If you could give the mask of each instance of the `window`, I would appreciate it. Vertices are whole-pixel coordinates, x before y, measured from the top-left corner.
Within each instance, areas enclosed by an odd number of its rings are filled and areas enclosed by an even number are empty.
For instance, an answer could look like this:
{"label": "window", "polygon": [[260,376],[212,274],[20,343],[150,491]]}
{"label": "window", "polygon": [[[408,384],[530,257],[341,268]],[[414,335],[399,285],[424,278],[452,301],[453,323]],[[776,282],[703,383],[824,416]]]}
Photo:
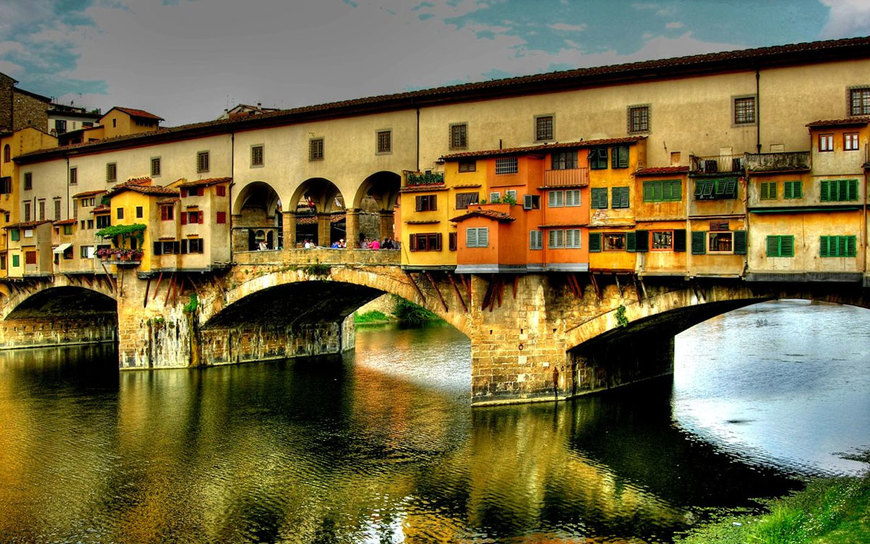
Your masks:
{"label": "window", "polygon": [[67,129],[67,120],[55,119],[55,133],[59,135],[66,133]]}
{"label": "window", "polygon": [[859,150],[859,137],[858,133],[844,133],[844,150]]}
{"label": "window", "polygon": [[85,259],[93,258],[94,246],[88,246],[82,245],[84,246],[80,246],[80,258]]}
{"label": "window", "polygon": [[1,254],[3,255],[0,255],[0,270],[6,270],[7,268],[7,257],[5,254]]}
{"label": "window", "polygon": [[12,181],[11,176],[0,177],[0,194],[11,194],[12,190]]}
{"label": "window", "polygon": [[9,144],[6,144],[3,149],[3,163],[7,163],[11,161],[11,148]]}
{"label": "window", "polygon": [[694,195],[696,199],[701,200],[728,199],[732,199],[737,198],[737,179],[725,178],[724,179],[706,180],[695,180],[696,187]]}
{"label": "window", "polygon": [[467,209],[470,205],[478,203],[479,194],[476,192],[472,193],[456,193],[456,209]]}
{"label": "window", "polygon": [[718,252],[721,253],[729,253],[733,252],[733,233],[729,231],[724,231],[722,232],[710,232],[708,238],[709,243],[708,248],[709,252],[714,253]]}
{"label": "window", "polygon": [[441,241],[442,237],[441,233],[421,233],[419,234],[411,234],[409,241],[410,251],[441,251]]}
{"label": "window", "polygon": [[111,224],[109,215],[98,215],[96,218],[96,229],[100,229],[108,227]]}
{"label": "window", "polygon": [[46,204],[44,199],[40,199],[38,202],[38,216],[40,221],[44,221],[46,218]]}
{"label": "window", "polygon": [[540,195],[524,195],[523,204],[523,208],[526,210],[540,209]]}
{"label": "window", "polygon": [[144,214],[144,211],[142,206],[137,206],[135,210],[136,216],[136,218],[143,218]]}
{"label": "window", "polygon": [[25,265],[33,265],[37,264],[37,252],[35,251],[26,251],[25,254]]}
{"label": "window", "polygon": [[260,144],[251,146],[251,167],[260,167],[264,166],[264,145]]}
{"label": "window", "polygon": [[535,117],[535,141],[549,141],[554,139],[554,119],[553,115],[540,115]]}
{"label": "window", "polygon": [[496,158],[496,174],[514,174],[518,172],[518,161],[516,157],[508,157],[504,158]]}
{"label": "window", "polygon": [[312,161],[319,160],[323,160],[324,156],[324,142],[323,138],[317,138],[309,140],[309,160]]}
{"label": "window", "polygon": [[565,229],[565,247],[569,249],[577,249],[581,248],[581,229]]}
{"label": "window", "polygon": [[467,124],[463,123],[451,124],[449,133],[450,137],[450,141],[449,145],[450,149],[465,149],[467,146]]}
{"label": "window", "polygon": [[537,230],[530,231],[529,244],[529,248],[533,250],[538,250],[542,249],[542,231]]}
{"label": "window", "polygon": [[548,191],[548,207],[552,208],[564,206],[564,191]]}
{"label": "window", "polygon": [[735,97],[733,103],[733,121],[735,125],[746,125],[755,124],[755,96],[750,96],[748,97]]}
{"label": "window", "polygon": [[28,172],[24,173],[24,185],[23,189],[26,190],[32,190],[32,174],[31,172]]}
{"label": "window", "polygon": [[608,165],[608,149],[604,146],[599,148],[591,148],[589,151],[588,160],[590,169],[596,170],[601,169],[607,169]]}
{"label": "window", "polygon": [[833,151],[833,134],[820,134],[818,137],[818,152],[828,152]]}
{"label": "window", "polygon": [[605,251],[621,251],[626,249],[626,237],[625,233],[602,233],[603,249]]}
{"label": "window", "polygon": [[120,219],[124,219],[124,208],[117,208],[116,213],[117,219],[122,220]]}
{"label": "window", "polygon": [[24,222],[28,222],[31,221],[31,203],[32,202],[28,201],[23,203],[24,204],[23,209]]}
{"label": "window", "polygon": [[54,205],[54,221],[59,221],[61,218],[61,201],[60,199],[56,199],[53,201]]}
{"label": "window", "polygon": [[216,223],[219,224],[226,224],[227,221],[226,212],[220,211],[216,213]]}
{"label": "window", "polygon": [[197,153],[196,157],[196,161],[197,172],[200,173],[208,172],[210,168],[209,160],[210,158],[208,151],[201,151]]}
{"label": "window", "polygon": [[581,205],[581,193],[579,189],[574,189],[570,190],[565,190],[565,206],[570,207],[576,207]]}
{"label": "window", "polygon": [[555,249],[564,248],[565,244],[565,230],[550,230],[548,237],[548,248]]}
{"label": "window", "polygon": [[820,202],[853,201],[858,199],[857,193],[858,191],[858,179],[850,179],[846,180],[822,180],[820,183]]}
{"label": "window", "polygon": [[856,257],[856,236],[851,235],[849,236],[820,236],[820,257]]}
{"label": "window", "polygon": [[161,206],[161,221],[170,221],[174,220],[174,206],[170,205]]}
{"label": "window", "polygon": [[199,238],[193,238],[186,240],[189,253],[195,253],[202,254],[204,251],[204,243],[203,239]]}
{"label": "window", "polygon": [[802,183],[799,179],[794,181],[784,181],[784,199],[797,199],[802,198]]}
{"label": "window", "polygon": [[499,203],[501,199],[501,195],[500,192],[490,192],[489,195],[489,202],[492,203]]}
{"label": "window", "polygon": [[643,185],[643,198],[644,202],[669,202],[682,200],[682,193],[681,180],[655,180],[653,181],[645,181]]}
{"label": "window", "polygon": [[568,170],[577,168],[577,151],[568,151],[566,152],[556,152],[552,154],[552,170]]}
{"label": "window", "polygon": [[457,234],[456,232],[452,232],[448,234],[448,247],[449,251],[456,251],[457,249]]}
{"label": "window", "polygon": [[622,168],[629,168],[629,146],[615,146],[611,148],[611,168],[615,169]]}
{"label": "window", "polygon": [[612,187],[611,191],[612,197],[612,203],[611,205],[613,209],[622,208],[630,208],[630,188],[626,186],[624,187]]}
{"label": "window", "polygon": [[673,231],[667,230],[669,231],[651,231],[651,249],[655,251],[658,250],[672,250],[674,245],[673,242]]}
{"label": "window", "polygon": [[150,159],[151,171],[151,177],[159,177],[161,174],[161,157],[153,157]]}
{"label": "window", "polygon": [[762,200],[777,200],[777,182],[761,182],[760,187],[759,198]]}
{"label": "window", "polygon": [[850,89],[850,115],[870,115],[870,87],[863,87]]}
{"label": "window", "polygon": [[376,132],[376,143],[377,153],[381,154],[386,153],[391,153],[392,149],[391,144],[391,130],[381,130]]}
{"label": "window", "polygon": [[72,185],[77,185],[77,167],[71,167],[69,173],[69,184]]}
{"label": "window", "polygon": [[226,196],[226,186],[222,185],[219,185],[215,187],[216,195],[222,197]]}
{"label": "window", "polygon": [[117,167],[116,163],[106,163],[106,183],[112,183],[117,181]]}
{"label": "window", "polygon": [[203,213],[199,211],[190,211],[182,214],[182,220],[186,215],[187,223],[191,224],[195,224],[202,223],[203,217]]}
{"label": "window", "polygon": [[18,229],[11,229],[10,232],[10,236],[12,241],[20,241],[20,230]]}
{"label": "window", "polygon": [[510,189],[505,191],[505,197],[502,203],[510,203],[515,204],[517,201],[517,191],[514,189]]}
{"label": "window", "polygon": [[794,235],[770,235],[766,237],[766,257],[794,257]]}
{"label": "window", "polygon": [[648,105],[628,106],[628,133],[649,132],[650,122],[649,123],[650,109]]}
{"label": "window", "polygon": [[[747,240],[746,231],[739,231],[717,230],[712,232],[700,231],[693,231],[691,244],[692,254],[699,255],[705,254],[709,249],[709,253],[745,255],[747,251]],[[727,223],[723,224],[727,227]]]}
{"label": "window", "polygon": [[12,267],[19,267],[20,265],[20,257],[17,253],[12,256]]}
{"label": "window", "polygon": [[87,229],[91,230],[94,229],[94,220],[92,219],[88,219],[86,225],[87,223]]}
{"label": "window", "polygon": [[472,172],[476,172],[476,161],[472,160],[463,160],[458,162],[458,171],[461,173]]}
{"label": "window", "polygon": [[590,204],[593,209],[608,209],[608,195],[607,188],[593,188],[590,190],[591,196],[591,200]]}
{"label": "window", "polygon": [[484,248],[488,247],[488,227],[480,227],[476,228],[466,228],[466,248]]}
{"label": "window", "polygon": [[415,197],[415,211],[420,212],[429,211],[433,211],[437,210],[437,195],[421,195]]}

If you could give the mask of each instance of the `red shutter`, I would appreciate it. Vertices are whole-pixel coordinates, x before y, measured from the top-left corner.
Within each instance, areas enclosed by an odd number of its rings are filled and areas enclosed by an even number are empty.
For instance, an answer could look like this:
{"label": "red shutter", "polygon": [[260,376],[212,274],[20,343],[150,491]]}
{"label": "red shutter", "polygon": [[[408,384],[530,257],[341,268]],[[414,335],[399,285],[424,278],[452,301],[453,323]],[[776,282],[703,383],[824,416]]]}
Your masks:
{"label": "red shutter", "polygon": [[204,214],[203,212],[198,212],[198,222],[199,224],[203,224]]}
{"label": "red shutter", "polygon": [[186,225],[187,223],[187,212],[182,212],[181,215],[181,225]]}

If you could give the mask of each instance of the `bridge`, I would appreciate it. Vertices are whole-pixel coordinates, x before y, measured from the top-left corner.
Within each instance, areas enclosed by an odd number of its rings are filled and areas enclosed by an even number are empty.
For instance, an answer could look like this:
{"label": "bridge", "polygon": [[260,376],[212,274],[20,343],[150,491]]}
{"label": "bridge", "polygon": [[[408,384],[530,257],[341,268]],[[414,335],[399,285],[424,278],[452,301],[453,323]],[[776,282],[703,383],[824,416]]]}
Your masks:
{"label": "bridge", "polygon": [[457,274],[451,271],[411,271],[400,266],[400,250],[326,249],[236,252],[231,267],[212,273],[168,273],[159,277],[139,278],[135,268],[118,267],[116,275],[59,275],[11,284],[10,294],[2,299],[0,346],[8,348],[108,341],[118,342],[120,369],[145,369],[199,366],[335,354],[354,348],[353,311],[384,293],[394,294],[431,310],[468,337],[471,343],[471,387],[473,405],[559,400],[672,374],[674,335],[713,316],[769,299],[798,298],[870,307],[867,290],[859,284],[834,282],[758,283],[735,278],[643,277],[622,273]]}

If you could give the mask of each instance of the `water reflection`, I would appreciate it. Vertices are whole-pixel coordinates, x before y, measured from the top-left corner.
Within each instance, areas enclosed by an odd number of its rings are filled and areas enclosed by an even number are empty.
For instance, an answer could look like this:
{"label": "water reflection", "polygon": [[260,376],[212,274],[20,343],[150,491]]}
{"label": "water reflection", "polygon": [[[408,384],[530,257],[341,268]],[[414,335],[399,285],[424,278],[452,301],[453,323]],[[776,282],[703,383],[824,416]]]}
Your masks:
{"label": "water reflection", "polygon": [[[576,402],[470,410],[468,388],[469,342],[449,326],[415,331],[384,329],[359,332],[355,357],[327,358],[299,363],[266,363],[205,369],[116,373],[112,351],[79,348],[0,353],[0,541],[7,542],[522,542],[594,540],[598,542],[669,542],[673,533],[707,516],[711,508],[752,504],[750,498],[783,493],[797,484],[775,465],[730,452],[702,416],[711,412],[714,422],[740,414],[737,406],[723,413],[714,394],[723,386],[709,385],[695,366],[688,367],[700,383],[688,389],[684,375],[672,386],[666,382],[616,395],[580,399]],[[736,405],[764,402],[746,389],[733,393]],[[713,322],[726,335],[734,328]]]}

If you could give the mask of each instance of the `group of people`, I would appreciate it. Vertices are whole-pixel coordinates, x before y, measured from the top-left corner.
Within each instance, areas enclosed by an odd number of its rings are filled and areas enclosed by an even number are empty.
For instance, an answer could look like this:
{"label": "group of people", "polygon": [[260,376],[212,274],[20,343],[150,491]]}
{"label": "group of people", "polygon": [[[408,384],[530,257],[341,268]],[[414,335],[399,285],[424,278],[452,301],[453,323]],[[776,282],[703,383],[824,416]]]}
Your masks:
{"label": "group of people", "polygon": [[369,241],[363,238],[360,245],[361,248],[368,249],[376,250],[381,249],[398,249],[398,243],[394,241],[391,238],[387,237],[381,243],[377,238]]}

